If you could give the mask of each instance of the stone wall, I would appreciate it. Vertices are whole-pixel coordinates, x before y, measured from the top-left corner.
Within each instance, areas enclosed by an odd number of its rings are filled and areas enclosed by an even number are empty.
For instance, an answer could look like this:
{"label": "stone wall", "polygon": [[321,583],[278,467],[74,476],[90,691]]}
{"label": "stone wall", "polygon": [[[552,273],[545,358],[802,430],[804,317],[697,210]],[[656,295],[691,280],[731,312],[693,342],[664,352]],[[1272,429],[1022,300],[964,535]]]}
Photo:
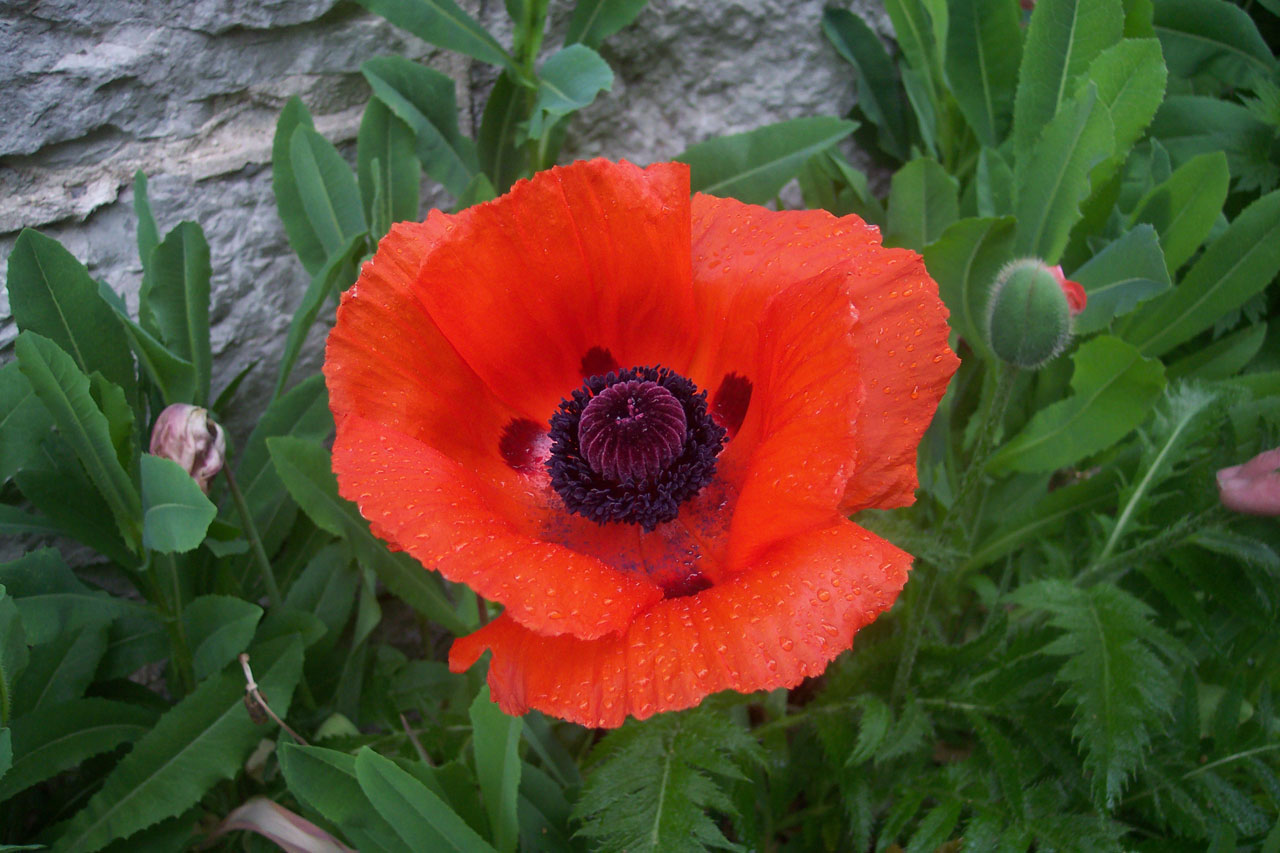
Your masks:
{"label": "stone wall", "polygon": [[[214,268],[212,315],[215,393],[245,366],[260,359],[241,394],[253,400],[272,384],[285,329],[308,280],[284,239],[271,190],[270,147],[277,114],[290,95],[300,95],[315,116],[317,128],[351,157],[360,116],[370,94],[357,69],[369,57],[397,53],[425,62],[456,79],[463,126],[474,130],[494,73],[486,66],[429,46],[346,0],[0,0],[0,263],[6,258],[20,229],[33,226],[56,238],[135,306],[139,278],[131,184],[137,168],[149,174],[153,209],[162,233],[186,218],[200,222],[209,238]],[[607,156],[645,163],[668,158],[706,137],[800,116],[845,113],[853,101],[853,75],[819,33],[822,0],[653,0],[633,25],[607,42],[601,52],[616,71],[614,88],[573,119],[563,157]],[[496,33],[509,32],[502,0],[463,0],[462,5]],[[9,358],[16,328],[0,291],[0,361]],[[548,48],[556,48],[572,4],[553,0]],[[295,373],[297,378],[318,367],[322,336],[316,332]],[[428,179],[423,188],[424,208],[448,201]]]}

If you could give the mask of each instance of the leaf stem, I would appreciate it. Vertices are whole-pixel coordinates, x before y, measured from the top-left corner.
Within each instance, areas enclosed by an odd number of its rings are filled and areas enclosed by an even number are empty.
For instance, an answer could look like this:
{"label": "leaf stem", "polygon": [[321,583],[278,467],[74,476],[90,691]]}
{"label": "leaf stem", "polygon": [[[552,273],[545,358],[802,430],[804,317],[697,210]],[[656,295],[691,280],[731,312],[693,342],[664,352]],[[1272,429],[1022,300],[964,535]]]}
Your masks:
{"label": "leaf stem", "polygon": [[[1197,530],[1205,526],[1222,513],[1221,507],[1216,504],[1198,513],[1184,517],[1137,545],[1106,558],[1101,556],[1077,576],[1075,582],[1078,586],[1086,587],[1104,579],[1116,581],[1136,564],[1180,543]],[[1123,567],[1108,578],[1106,574],[1118,566]]]}
{"label": "leaf stem", "polygon": [[[1197,767],[1183,774],[1178,781],[1186,781],[1196,776],[1209,771],[1217,767],[1263,753],[1280,750],[1280,744],[1269,744],[1239,752]],[[1154,787],[1125,799],[1120,803],[1120,807],[1126,806],[1152,795],[1157,791],[1171,787],[1172,783]]]}

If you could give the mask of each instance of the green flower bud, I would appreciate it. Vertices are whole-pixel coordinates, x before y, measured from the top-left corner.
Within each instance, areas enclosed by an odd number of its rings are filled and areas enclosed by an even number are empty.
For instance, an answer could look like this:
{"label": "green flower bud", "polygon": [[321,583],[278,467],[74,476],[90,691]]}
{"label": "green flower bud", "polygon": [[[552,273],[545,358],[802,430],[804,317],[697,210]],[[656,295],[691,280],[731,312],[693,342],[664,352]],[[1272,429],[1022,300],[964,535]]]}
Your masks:
{"label": "green flower bud", "polygon": [[987,335],[990,346],[999,358],[1020,368],[1037,369],[1064,350],[1071,339],[1071,319],[1073,312],[1061,275],[1038,259],[1028,258],[1011,261],[999,272],[992,290],[987,313]]}

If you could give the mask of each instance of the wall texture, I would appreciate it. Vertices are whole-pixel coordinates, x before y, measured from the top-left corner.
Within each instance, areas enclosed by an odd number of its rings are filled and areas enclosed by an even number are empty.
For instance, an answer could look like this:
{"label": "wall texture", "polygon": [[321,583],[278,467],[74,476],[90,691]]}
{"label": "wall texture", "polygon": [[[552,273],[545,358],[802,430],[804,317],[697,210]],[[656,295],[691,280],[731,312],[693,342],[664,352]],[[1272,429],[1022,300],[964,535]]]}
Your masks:
{"label": "wall texture", "polygon": [[[214,268],[212,309],[215,393],[250,362],[261,360],[240,394],[251,401],[271,386],[290,316],[308,280],[284,239],[271,189],[270,146],[277,114],[289,96],[300,95],[314,114],[318,129],[349,155],[369,92],[357,69],[369,57],[397,53],[425,62],[456,79],[463,127],[475,127],[493,76],[490,69],[459,55],[438,51],[345,0],[0,0],[0,261],[6,258],[20,229],[33,226],[56,238],[135,306],[140,276],[134,233],[132,174],[139,168],[149,175],[153,209],[162,233],[186,218],[200,222],[209,238]],[[572,121],[564,157],[623,157],[643,163],[666,159],[701,139],[793,117],[846,113],[853,101],[853,75],[819,33],[822,0],[653,0],[633,25],[607,42],[601,52],[615,69],[615,87]],[[502,0],[463,0],[462,5],[496,33],[509,32]],[[5,293],[0,292],[0,360],[7,359],[16,332]],[[556,48],[572,4],[553,0],[548,48]],[[318,368],[322,341],[316,332],[294,376]],[[428,179],[423,188],[424,208],[449,201]]]}

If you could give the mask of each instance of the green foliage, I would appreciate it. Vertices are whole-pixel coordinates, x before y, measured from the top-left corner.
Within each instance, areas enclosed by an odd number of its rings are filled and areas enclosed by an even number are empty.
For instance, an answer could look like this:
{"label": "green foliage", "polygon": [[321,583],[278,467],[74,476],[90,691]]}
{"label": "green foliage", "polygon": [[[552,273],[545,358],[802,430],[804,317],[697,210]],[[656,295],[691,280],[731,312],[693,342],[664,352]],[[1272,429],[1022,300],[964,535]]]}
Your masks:
{"label": "green foliage", "polygon": [[704,709],[676,715],[665,715],[642,723],[632,722],[605,738],[592,753],[592,770],[575,812],[588,821],[582,832],[609,849],[678,851],[731,846],[706,810],[732,815],[736,809],[725,791],[726,782],[744,778],[744,765],[759,758],[758,745],[742,729],[719,714]]}
{"label": "green foliage", "polygon": [[160,553],[167,553],[191,551],[201,545],[217,511],[188,472],[175,462],[166,458],[143,453],[140,461],[141,495],[143,514],[142,545]]}

